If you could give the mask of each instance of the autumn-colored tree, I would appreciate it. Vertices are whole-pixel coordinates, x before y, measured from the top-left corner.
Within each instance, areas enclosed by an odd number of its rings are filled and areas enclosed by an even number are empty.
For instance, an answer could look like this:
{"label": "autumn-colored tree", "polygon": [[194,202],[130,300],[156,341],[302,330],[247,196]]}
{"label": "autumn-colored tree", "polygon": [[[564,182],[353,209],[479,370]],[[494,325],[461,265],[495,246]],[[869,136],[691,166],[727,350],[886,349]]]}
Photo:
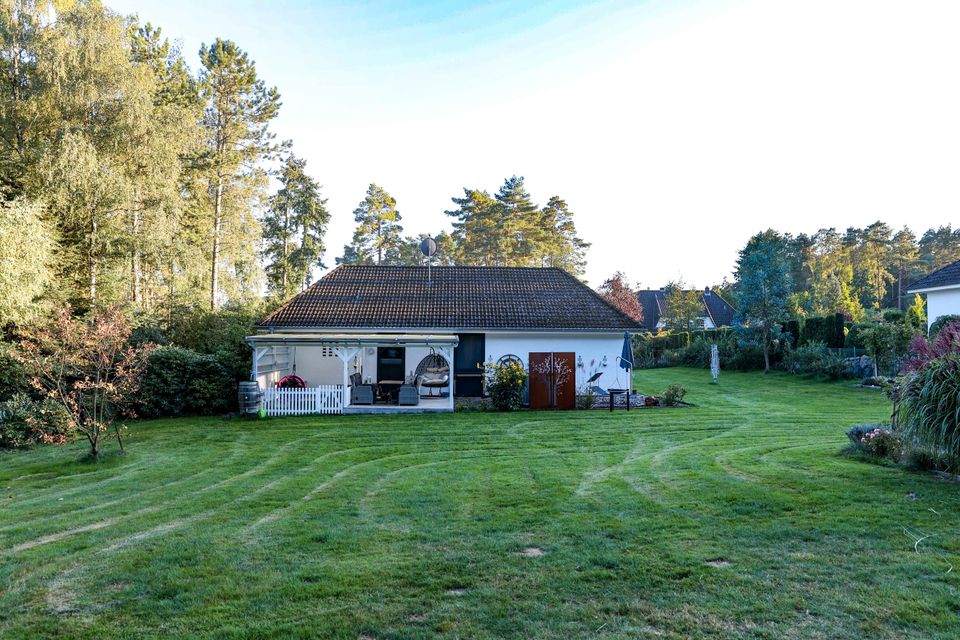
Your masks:
{"label": "autumn-colored tree", "polygon": [[26,330],[18,356],[31,375],[31,383],[34,388],[62,406],[69,416],[72,428],[85,437],[90,445],[90,456],[95,458],[100,455],[102,439],[113,432],[122,451],[122,419],[136,417],[133,410],[147,348],[136,349],[128,345],[131,327],[117,305],[94,312],[88,320],[73,318],[69,305],[58,309],[49,321],[35,328]]}
{"label": "autumn-colored tree", "polygon": [[633,319],[639,322],[643,321],[643,311],[636,292],[626,281],[623,273],[618,271],[600,285],[598,292],[606,301]]}

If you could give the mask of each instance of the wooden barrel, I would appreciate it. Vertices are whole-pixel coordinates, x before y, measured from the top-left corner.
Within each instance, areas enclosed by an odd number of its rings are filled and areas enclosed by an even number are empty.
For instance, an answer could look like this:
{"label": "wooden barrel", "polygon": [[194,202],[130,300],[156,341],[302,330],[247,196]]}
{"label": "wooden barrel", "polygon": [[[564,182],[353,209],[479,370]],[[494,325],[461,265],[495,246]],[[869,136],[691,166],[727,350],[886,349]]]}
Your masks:
{"label": "wooden barrel", "polygon": [[238,392],[238,403],[240,414],[256,414],[259,409],[261,395],[258,383],[254,381],[243,381],[239,383]]}

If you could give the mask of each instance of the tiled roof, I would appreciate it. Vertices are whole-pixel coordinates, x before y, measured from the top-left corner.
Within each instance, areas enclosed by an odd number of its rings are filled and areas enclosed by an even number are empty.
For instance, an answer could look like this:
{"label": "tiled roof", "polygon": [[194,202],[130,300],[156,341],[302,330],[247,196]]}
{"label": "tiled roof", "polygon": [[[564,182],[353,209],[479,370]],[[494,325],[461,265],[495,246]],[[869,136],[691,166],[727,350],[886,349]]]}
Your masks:
{"label": "tiled roof", "polygon": [[[730,304],[714,291],[698,291],[701,302],[704,306],[700,317],[709,317],[716,327],[733,325],[736,311]],[[662,290],[642,290],[638,292],[638,299],[643,310],[643,328],[648,331],[656,331],[658,323],[663,313],[665,303],[666,291]]]}
{"label": "tiled roof", "polygon": [[908,290],[909,291],[956,285],[960,285],[960,260],[959,260],[927,275],[911,285]]}
{"label": "tiled roof", "polygon": [[641,330],[639,324],[608,303],[590,288],[563,270],[555,268],[473,267],[433,267],[431,282],[427,283],[427,267],[369,266],[341,265],[261,321],[260,328],[355,328],[378,329],[420,328],[441,329],[594,330]]}

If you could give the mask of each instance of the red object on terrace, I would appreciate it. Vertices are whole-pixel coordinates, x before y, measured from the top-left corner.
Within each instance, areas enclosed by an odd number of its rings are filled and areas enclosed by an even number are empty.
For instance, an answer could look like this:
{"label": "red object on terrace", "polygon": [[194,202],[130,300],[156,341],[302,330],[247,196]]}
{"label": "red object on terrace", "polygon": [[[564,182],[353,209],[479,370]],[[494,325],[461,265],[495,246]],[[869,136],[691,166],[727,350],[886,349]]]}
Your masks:
{"label": "red object on terrace", "polygon": [[276,384],[276,388],[299,388],[301,389],[306,388],[306,383],[302,378],[296,375],[288,375],[279,380]]}

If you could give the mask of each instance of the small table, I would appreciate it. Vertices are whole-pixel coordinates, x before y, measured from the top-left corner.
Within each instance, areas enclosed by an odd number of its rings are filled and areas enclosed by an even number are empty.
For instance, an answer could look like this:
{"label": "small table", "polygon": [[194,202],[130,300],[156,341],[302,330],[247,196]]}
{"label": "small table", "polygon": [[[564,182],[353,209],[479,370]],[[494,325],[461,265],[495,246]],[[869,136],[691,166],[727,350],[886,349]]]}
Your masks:
{"label": "small table", "polygon": [[380,389],[381,395],[386,395],[389,401],[396,403],[399,391],[399,387],[404,384],[404,380],[385,380],[387,379],[377,382]]}
{"label": "small table", "polygon": [[612,412],[614,409],[614,397],[618,395],[626,395],[626,410],[629,411],[630,409],[630,389],[616,389],[612,388],[607,390],[610,398],[609,405],[609,410]]}

